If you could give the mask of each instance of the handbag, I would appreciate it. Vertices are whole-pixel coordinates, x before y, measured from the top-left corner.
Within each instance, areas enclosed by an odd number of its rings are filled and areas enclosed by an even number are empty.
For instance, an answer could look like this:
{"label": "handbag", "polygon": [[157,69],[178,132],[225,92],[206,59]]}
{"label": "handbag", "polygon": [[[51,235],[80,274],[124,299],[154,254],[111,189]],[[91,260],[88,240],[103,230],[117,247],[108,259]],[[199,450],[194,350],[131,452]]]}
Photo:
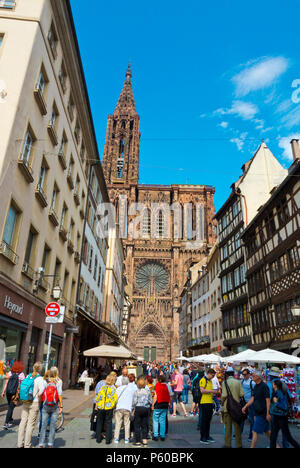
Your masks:
{"label": "handbag", "polygon": [[236,401],[233,397],[228,385],[226,381],[225,380],[225,384],[227,391],[227,410],[232,419],[237,423],[240,424],[247,419],[247,415],[245,415],[242,411],[243,406],[242,406],[241,402]]}

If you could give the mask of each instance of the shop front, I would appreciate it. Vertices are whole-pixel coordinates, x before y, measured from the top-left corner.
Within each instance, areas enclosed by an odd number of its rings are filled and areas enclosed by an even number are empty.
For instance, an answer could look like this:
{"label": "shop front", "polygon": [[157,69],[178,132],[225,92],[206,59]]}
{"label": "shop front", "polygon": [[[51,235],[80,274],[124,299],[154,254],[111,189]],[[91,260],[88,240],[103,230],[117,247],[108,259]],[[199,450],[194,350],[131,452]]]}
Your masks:
{"label": "shop front", "polygon": [[[47,355],[50,325],[45,323],[45,304],[40,300],[34,296],[11,282],[7,279],[0,276],[0,396],[4,385],[5,368],[10,368],[17,359],[24,363],[26,373],[30,372],[34,363],[40,361],[45,363]],[[72,341],[73,335],[69,336],[66,332],[66,324],[56,324],[53,328],[53,333],[51,342],[50,357],[49,365],[58,367],[61,375],[66,382],[64,386],[69,385],[69,375],[71,363]],[[5,404],[5,399],[0,399],[0,405]]]}

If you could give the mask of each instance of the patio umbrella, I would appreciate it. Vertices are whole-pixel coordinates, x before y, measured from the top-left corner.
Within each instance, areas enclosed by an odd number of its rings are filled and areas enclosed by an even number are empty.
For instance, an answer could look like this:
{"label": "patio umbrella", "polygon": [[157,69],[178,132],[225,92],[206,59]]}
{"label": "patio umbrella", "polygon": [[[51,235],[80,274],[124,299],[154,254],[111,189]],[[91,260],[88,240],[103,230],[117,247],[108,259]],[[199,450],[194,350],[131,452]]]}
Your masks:
{"label": "patio umbrella", "polygon": [[235,362],[246,362],[250,361],[253,362],[255,361],[255,357],[257,353],[257,352],[250,349],[248,349],[232,356],[224,357],[226,358],[221,358],[222,362],[228,363]]}
{"label": "patio umbrella", "polygon": [[189,359],[190,362],[207,363],[219,363],[221,360],[220,356],[213,354],[210,354],[206,355],[201,355],[195,356]]}
{"label": "patio umbrella", "polygon": [[114,345],[101,345],[101,346],[87,350],[83,352],[83,355],[87,357],[101,357],[106,358],[127,359],[131,358],[134,359],[138,358],[133,353],[123,346],[119,345],[118,346]]}
{"label": "patio umbrella", "polygon": [[258,352],[254,355],[253,359],[248,359],[254,362],[271,363],[285,364],[289,364],[300,365],[300,358],[297,357],[292,355],[289,355],[285,353],[271,349],[266,349]]}

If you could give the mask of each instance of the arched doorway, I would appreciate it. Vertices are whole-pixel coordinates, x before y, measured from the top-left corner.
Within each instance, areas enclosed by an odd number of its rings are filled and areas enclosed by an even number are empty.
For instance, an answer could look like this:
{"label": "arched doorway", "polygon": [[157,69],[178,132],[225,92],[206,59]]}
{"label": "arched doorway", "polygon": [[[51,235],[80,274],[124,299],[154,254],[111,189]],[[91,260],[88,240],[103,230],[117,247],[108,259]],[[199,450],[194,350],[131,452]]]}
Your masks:
{"label": "arched doorway", "polygon": [[168,352],[166,338],[163,332],[159,326],[152,322],[150,322],[142,326],[142,328],[138,331],[135,342],[135,351],[137,355],[142,357],[146,360],[154,361],[167,360]]}

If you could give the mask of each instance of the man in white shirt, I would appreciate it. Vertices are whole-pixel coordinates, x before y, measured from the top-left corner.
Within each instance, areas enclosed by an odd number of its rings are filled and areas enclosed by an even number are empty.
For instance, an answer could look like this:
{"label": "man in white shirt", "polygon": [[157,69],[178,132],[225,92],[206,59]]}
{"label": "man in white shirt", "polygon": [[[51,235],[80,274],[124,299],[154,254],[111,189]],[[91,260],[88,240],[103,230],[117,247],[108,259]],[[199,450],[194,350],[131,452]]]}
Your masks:
{"label": "man in white shirt", "polygon": [[[215,375],[212,380],[213,388],[213,390],[217,390],[219,394],[220,388],[220,384],[217,375]],[[220,410],[220,404],[216,394],[214,394],[213,397],[213,399],[216,405],[216,411],[219,412]]]}
{"label": "man in white shirt", "polygon": [[[119,442],[119,436],[123,418],[124,419],[125,437],[125,444],[129,444],[130,432],[130,415],[132,410],[133,402],[134,395],[138,389],[135,383],[135,376],[131,373],[128,378],[123,376],[121,383],[124,384],[117,388],[117,393],[118,399],[115,414],[115,429],[114,442],[117,443]],[[129,384],[125,384],[127,380],[127,383],[129,378]]]}
{"label": "man in white shirt", "polygon": [[122,380],[124,377],[128,378],[128,370],[126,366],[125,365],[122,371],[122,374],[117,378],[115,386],[116,386],[116,388],[120,387],[122,384]]}

